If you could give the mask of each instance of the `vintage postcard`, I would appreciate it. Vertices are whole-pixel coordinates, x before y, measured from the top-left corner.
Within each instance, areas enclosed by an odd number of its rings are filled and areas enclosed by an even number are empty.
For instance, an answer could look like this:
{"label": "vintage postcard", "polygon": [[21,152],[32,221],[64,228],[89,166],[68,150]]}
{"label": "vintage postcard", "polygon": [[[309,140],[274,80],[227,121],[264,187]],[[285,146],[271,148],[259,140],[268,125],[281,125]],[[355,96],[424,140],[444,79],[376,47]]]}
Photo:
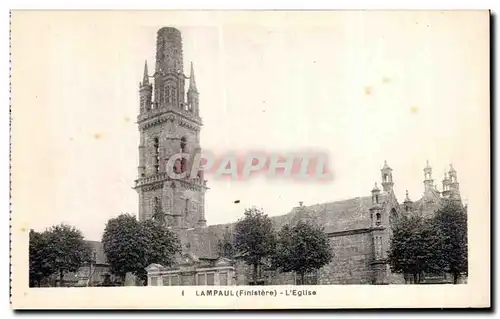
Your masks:
{"label": "vintage postcard", "polygon": [[33,11],[11,12],[11,229],[12,307],[18,309],[252,309],[490,308],[490,12],[484,11]]}

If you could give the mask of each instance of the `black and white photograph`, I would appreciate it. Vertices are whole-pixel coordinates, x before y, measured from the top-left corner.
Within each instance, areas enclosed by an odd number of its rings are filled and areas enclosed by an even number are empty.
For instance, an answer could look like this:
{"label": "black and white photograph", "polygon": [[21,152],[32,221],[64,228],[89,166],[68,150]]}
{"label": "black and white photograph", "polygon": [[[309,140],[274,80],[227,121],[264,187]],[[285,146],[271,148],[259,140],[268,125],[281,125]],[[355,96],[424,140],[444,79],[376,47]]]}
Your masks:
{"label": "black and white photograph", "polygon": [[12,302],[14,308],[71,307],[269,309],[313,308],[472,307],[489,306],[490,256],[490,47],[490,16],[488,11],[74,11],[13,11],[11,21],[11,236]]}

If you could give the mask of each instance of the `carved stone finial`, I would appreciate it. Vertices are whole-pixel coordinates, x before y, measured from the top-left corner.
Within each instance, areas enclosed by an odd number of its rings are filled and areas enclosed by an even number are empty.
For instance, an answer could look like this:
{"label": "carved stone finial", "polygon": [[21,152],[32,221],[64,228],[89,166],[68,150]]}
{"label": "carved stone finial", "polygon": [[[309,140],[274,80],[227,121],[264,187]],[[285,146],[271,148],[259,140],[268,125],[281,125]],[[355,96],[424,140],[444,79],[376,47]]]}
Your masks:
{"label": "carved stone finial", "polygon": [[149,85],[149,81],[148,70],[147,61],[145,61],[143,75],[143,81],[142,85]]}
{"label": "carved stone finial", "polygon": [[197,88],[195,78],[195,76],[193,64],[191,61],[190,66],[190,73],[189,80],[190,78],[189,86],[188,90],[193,92],[197,92]]}

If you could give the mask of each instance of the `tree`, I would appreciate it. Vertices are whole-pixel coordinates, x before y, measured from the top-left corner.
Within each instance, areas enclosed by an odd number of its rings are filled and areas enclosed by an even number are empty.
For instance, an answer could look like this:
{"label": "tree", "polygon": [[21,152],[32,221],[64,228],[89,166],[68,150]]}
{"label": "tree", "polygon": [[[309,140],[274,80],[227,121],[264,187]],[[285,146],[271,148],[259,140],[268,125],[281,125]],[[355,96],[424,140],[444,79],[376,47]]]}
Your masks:
{"label": "tree", "polygon": [[147,275],[145,269],[148,266],[153,263],[157,263],[167,267],[173,265],[175,262],[175,255],[181,252],[181,246],[179,240],[175,234],[164,226],[164,221],[147,220],[140,222],[140,233],[137,239],[141,241],[140,246],[144,246],[146,261],[143,268],[137,271],[136,273],[141,279],[145,280]]}
{"label": "tree", "polygon": [[91,257],[91,248],[85,241],[81,231],[71,226],[62,224],[50,228],[42,236],[46,245],[46,249],[44,251],[53,271],[59,275],[59,282],[61,286],[63,282],[63,277],[65,272],[75,272],[85,263],[89,262]]}
{"label": "tree", "polygon": [[40,287],[41,282],[50,275],[54,272],[50,261],[48,258],[49,255],[48,250],[49,245],[47,241],[48,237],[46,232],[40,233],[30,229],[29,238],[29,283],[30,287]]}
{"label": "tree", "polygon": [[125,277],[128,272],[134,273],[143,268],[145,261],[145,253],[144,244],[139,245],[138,237],[140,233],[138,221],[133,215],[123,214],[115,218],[108,220],[102,238],[103,248],[112,273],[120,277],[122,283],[125,283]]}
{"label": "tree", "polygon": [[293,228],[287,225],[283,226],[278,235],[275,254],[273,261],[275,267],[280,269],[284,272],[289,272],[293,271],[299,275],[302,283],[304,285],[305,274],[318,269],[329,263],[333,257],[327,235],[322,229],[315,225],[299,221]]}
{"label": "tree", "polygon": [[462,273],[468,273],[468,247],[467,224],[467,215],[464,208],[458,203],[450,201],[443,207],[436,212],[434,219],[435,228],[439,237],[439,244],[437,249],[438,255],[438,264],[441,270],[453,274],[454,284],[458,284],[458,279]]}
{"label": "tree", "polygon": [[125,280],[125,275],[129,272],[143,279],[145,275],[145,268],[152,263],[158,263],[167,266],[173,264],[175,254],[180,251],[179,241],[174,234],[160,223],[153,220],[139,222],[133,215],[123,214],[115,218],[110,219],[107,224],[104,231],[102,241],[107,258],[112,273],[118,275],[121,279],[123,284]]}
{"label": "tree", "polygon": [[249,209],[246,209],[244,218],[240,219],[235,226],[234,235],[234,247],[246,264],[253,266],[253,280],[254,284],[257,284],[258,267],[262,264],[265,259],[271,257],[273,253],[275,241],[275,237],[271,221],[266,214],[264,214],[262,210],[253,207]]}
{"label": "tree", "polygon": [[398,218],[397,222],[393,224],[393,230],[388,258],[392,271],[397,273],[412,274],[415,283],[420,283],[423,273],[436,271],[439,268],[437,264],[437,248],[439,241],[437,233],[431,219],[415,215],[408,216],[404,214]]}

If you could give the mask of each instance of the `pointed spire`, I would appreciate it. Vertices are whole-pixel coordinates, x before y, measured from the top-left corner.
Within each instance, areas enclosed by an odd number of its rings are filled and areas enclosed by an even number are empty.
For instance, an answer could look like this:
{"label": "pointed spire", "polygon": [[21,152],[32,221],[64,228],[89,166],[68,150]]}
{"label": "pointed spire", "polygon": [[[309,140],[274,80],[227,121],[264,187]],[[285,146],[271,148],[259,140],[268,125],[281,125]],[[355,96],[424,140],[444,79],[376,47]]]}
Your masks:
{"label": "pointed spire", "polygon": [[147,60],[145,60],[144,68],[143,81],[142,85],[149,85],[149,80],[148,71]]}
{"label": "pointed spire", "polygon": [[[432,167],[430,165],[428,159],[426,162],[426,166],[424,168],[424,172],[427,174],[425,175],[429,174],[430,176],[431,172],[432,172]],[[429,180],[430,178],[430,177],[429,175]],[[427,176],[426,177],[427,179]]]}
{"label": "pointed spire", "polygon": [[387,160],[384,160],[384,165],[382,169],[392,169],[388,166],[387,161]]}
{"label": "pointed spire", "polygon": [[452,187],[455,188],[458,190],[458,183],[457,176],[457,172],[454,168],[452,164],[450,164],[450,168],[448,174],[450,183],[452,184],[456,184],[456,185]]}
{"label": "pointed spire", "polygon": [[411,202],[410,198],[409,197],[409,193],[407,189],[406,191],[406,195],[404,203],[405,202]]}
{"label": "pointed spire", "polygon": [[190,78],[189,88],[188,90],[190,91],[197,92],[197,90],[195,78],[193,63],[191,61],[190,66],[190,75],[189,80]]}
{"label": "pointed spire", "polygon": [[387,163],[387,161],[384,161],[384,165],[382,169],[381,170],[382,183],[383,191],[387,192],[392,191],[392,188],[394,184],[393,182],[392,175],[392,170]]}
{"label": "pointed spire", "polygon": [[424,172],[424,183],[428,186],[432,186],[432,168],[430,165],[428,159],[426,162],[426,165],[423,170]]}

